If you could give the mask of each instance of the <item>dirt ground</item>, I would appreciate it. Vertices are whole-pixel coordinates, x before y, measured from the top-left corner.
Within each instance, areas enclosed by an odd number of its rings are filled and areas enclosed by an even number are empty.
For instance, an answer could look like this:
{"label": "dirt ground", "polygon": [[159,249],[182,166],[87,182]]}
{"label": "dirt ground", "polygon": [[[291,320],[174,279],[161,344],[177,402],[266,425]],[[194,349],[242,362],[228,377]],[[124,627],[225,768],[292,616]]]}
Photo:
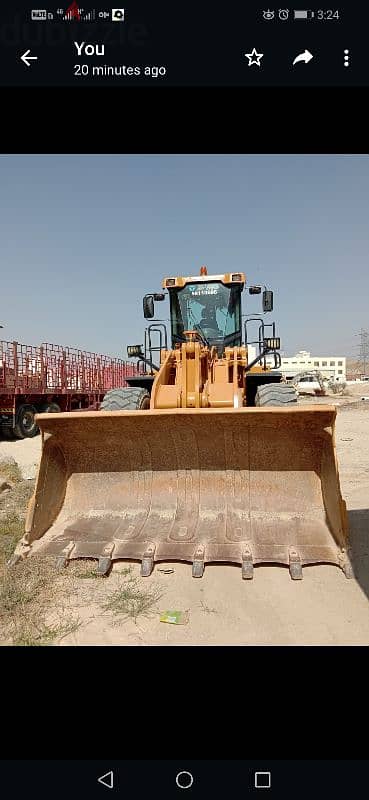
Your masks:
{"label": "dirt ground", "polygon": [[[327,565],[306,567],[303,581],[291,581],[287,567],[262,566],[255,568],[253,581],[242,581],[240,567],[216,565],[207,566],[202,580],[193,580],[189,564],[158,564],[150,578],[139,579],[139,565],[133,564],[127,573],[127,563],[117,563],[107,578],[93,578],[95,562],[77,562],[68,567],[74,579],[74,588],[62,602],[67,613],[78,617],[80,627],[53,644],[68,645],[270,645],[369,644],[369,402],[359,400],[366,392],[366,386],[350,386],[351,396],[314,399],[303,398],[303,402],[333,402],[337,404],[336,442],[342,493],[348,508],[355,579],[347,580],[340,569]],[[11,456],[20,467],[24,479],[18,490],[19,498],[11,492],[6,493],[6,505],[10,508],[29,496],[40,453],[40,436],[34,439],[12,442],[0,441],[0,460]],[[122,597],[122,586],[124,597],[140,598],[133,614],[114,616],[113,607],[104,610],[104,604],[119,590]],[[165,624],[159,621],[160,612],[166,609],[188,611],[188,623],[184,625]],[[167,574],[158,570],[166,567],[175,570]]]}

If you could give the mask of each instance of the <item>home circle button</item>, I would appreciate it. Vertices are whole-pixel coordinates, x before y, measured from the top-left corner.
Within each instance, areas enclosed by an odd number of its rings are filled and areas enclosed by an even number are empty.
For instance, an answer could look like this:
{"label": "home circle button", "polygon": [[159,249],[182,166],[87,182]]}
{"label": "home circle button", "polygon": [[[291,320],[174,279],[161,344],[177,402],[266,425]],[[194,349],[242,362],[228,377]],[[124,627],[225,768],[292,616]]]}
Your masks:
{"label": "home circle button", "polygon": [[182,771],[177,774],[176,778],[176,782],[177,786],[181,789],[190,789],[193,783],[193,777],[191,773],[187,771]]}

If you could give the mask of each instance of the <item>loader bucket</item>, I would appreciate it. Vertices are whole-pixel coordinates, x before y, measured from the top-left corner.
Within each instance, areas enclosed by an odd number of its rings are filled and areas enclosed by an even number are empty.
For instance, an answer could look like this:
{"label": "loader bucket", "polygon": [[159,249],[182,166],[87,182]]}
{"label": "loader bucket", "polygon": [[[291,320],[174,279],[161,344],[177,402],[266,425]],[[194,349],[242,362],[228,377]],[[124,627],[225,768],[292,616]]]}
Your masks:
{"label": "loader bucket", "polygon": [[190,409],[42,414],[36,418],[42,434],[42,455],[34,494],[28,510],[25,535],[16,553],[22,556],[32,553],[55,554],[61,567],[71,559],[86,557],[99,559],[98,571],[104,574],[114,559],[141,560],[141,574],[149,575],[156,561],[187,561],[193,563],[193,576],[201,576],[206,562],[226,562],[242,564],[242,577],[251,578],[254,564],[270,562],[289,566],[293,578],[302,577],[301,566],[321,562],[336,564],[349,572],[346,506],[341,497],[334,442],[335,407],[323,405],[315,408],[299,406],[295,408]]}

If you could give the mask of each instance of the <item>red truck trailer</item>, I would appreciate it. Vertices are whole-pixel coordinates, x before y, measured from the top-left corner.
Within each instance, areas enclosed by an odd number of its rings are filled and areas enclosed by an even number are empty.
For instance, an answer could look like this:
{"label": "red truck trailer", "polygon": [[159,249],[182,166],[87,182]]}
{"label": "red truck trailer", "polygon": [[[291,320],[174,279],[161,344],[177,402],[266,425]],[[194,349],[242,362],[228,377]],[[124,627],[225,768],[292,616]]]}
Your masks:
{"label": "red truck trailer", "polygon": [[53,412],[86,409],[92,406],[98,407],[106,392],[110,389],[126,386],[126,378],[136,376],[138,372],[136,365],[107,356],[44,342],[39,346],[26,345],[15,342],[0,341],[0,424],[2,434],[7,438],[26,438],[35,436],[39,431],[34,417],[37,412]]}

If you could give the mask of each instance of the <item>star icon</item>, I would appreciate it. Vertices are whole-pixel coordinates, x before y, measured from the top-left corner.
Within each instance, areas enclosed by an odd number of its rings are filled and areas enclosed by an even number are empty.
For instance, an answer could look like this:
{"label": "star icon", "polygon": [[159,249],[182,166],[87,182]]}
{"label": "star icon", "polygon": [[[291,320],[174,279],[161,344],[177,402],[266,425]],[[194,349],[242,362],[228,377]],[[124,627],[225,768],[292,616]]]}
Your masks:
{"label": "star icon", "polygon": [[249,62],[248,66],[250,67],[251,65],[255,64],[260,67],[261,66],[260,61],[264,54],[258,53],[254,47],[251,53],[246,53],[244,56],[248,58]]}

